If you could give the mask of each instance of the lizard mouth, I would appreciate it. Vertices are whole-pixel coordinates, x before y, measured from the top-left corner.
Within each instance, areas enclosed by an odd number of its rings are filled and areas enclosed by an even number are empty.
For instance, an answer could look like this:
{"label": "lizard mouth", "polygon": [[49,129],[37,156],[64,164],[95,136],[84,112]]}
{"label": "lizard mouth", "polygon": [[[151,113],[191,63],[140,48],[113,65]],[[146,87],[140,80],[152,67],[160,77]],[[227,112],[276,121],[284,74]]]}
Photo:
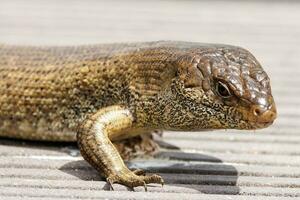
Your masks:
{"label": "lizard mouth", "polygon": [[266,128],[273,124],[273,122],[258,122],[260,123],[256,123],[252,124],[251,122],[251,124],[254,128],[255,129],[261,129]]}
{"label": "lizard mouth", "polygon": [[266,128],[273,124],[274,121],[266,122],[256,122],[245,120],[244,122],[248,125],[247,129],[250,130],[254,130]]}

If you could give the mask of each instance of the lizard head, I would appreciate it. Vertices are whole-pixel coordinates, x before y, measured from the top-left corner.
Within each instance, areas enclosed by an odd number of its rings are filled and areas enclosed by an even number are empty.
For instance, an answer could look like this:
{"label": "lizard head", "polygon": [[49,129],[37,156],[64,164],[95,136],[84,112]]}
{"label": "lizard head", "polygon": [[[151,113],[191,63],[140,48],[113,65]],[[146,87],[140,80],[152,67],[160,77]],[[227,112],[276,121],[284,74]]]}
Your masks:
{"label": "lizard head", "polygon": [[168,120],[164,120],[170,129],[183,130],[218,129],[258,129],[267,127],[272,124],[276,117],[276,107],[272,96],[269,77],[255,58],[248,51],[238,47],[228,46],[225,45],[206,48],[194,48],[188,50],[176,59],[176,78],[174,78],[168,95],[170,99],[165,109],[166,113],[170,116]]}

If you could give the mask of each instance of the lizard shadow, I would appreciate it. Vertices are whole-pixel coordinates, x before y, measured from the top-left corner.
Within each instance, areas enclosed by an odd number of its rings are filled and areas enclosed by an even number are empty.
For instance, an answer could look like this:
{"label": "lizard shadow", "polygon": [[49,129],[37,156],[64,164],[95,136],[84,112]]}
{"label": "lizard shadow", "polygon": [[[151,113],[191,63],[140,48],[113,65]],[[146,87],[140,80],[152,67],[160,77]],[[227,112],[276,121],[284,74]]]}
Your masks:
{"label": "lizard shadow", "polygon": [[[130,169],[142,169],[147,172],[161,174],[165,181],[167,190],[172,191],[198,191],[205,194],[229,194],[234,195],[239,194],[240,190],[237,185],[238,173],[237,169],[233,166],[227,163],[223,163],[221,159],[213,156],[203,154],[182,152],[179,148],[175,146],[162,141],[158,141],[159,144],[164,150],[154,155],[154,159],[136,158],[126,163]],[[85,161],[81,160],[79,161],[72,161],[67,163],[60,168],[59,169],[82,180],[93,181],[106,181]],[[164,191],[158,186],[149,184],[148,188],[153,191]],[[102,182],[102,190],[110,190],[110,186],[106,183]],[[117,190],[121,189],[125,190],[123,186],[118,185],[113,187]],[[128,187],[127,190],[131,190]]]}
{"label": "lizard shadow", "polygon": [[[237,169],[232,165],[222,162],[222,159],[213,156],[197,153],[190,153],[182,152],[178,147],[163,141],[157,141],[163,150],[154,155],[154,159],[138,158],[126,163],[131,169],[139,168],[151,173],[157,173],[162,175],[166,183],[165,189],[171,191],[198,191],[207,194],[239,194],[240,190],[237,185],[238,173]],[[37,150],[39,155],[41,151],[56,151],[60,153],[64,153],[75,158],[72,161],[66,160],[64,164],[57,169],[61,171],[82,180],[91,181],[99,181],[99,186],[104,190],[110,190],[110,187],[94,168],[81,158],[76,143],[72,142],[61,142],[57,143],[51,142],[37,142],[31,141],[1,138],[0,145],[7,146],[24,147],[28,149],[31,155],[32,150]],[[163,189],[150,184],[148,187],[151,191],[163,191]],[[117,190],[124,190],[123,186],[118,185],[113,187]]]}

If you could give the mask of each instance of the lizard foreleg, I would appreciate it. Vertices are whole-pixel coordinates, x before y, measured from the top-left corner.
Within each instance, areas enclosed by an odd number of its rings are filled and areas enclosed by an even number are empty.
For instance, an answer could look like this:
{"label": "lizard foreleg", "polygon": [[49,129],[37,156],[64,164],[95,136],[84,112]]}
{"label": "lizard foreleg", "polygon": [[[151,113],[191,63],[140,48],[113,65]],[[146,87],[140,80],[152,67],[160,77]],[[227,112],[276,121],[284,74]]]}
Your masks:
{"label": "lizard foreleg", "polygon": [[[102,174],[105,176],[110,184],[119,183],[127,186],[133,188],[137,186],[145,186],[146,190],[146,184],[151,183],[158,183],[163,184],[163,180],[160,176],[153,174],[155,175],[144,176],[139,173],[135,173],[127,168],[117,150],[114,146],[111,140],[118,137],[123,132],[127,132],[134,127],[134,119],[129,110],[121,106],[110,106],[102,109],[95,114],[91,116],[79,127],[77,137],[80,150],[83,157]],[[140,170],[135,171],[140,173]]]}

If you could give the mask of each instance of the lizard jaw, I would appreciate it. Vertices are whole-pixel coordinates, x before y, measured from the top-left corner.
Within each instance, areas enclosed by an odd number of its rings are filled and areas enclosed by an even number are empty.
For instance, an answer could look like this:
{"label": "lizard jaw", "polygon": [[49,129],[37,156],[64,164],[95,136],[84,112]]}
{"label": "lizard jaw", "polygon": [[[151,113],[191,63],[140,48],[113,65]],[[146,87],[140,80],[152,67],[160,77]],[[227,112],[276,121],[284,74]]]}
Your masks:
{"label": "lizard jaw", "polygon": [[253,130],[266,128],[273,124],[273,120],[272,122],[247,122],[253,127],[248,130]]}

